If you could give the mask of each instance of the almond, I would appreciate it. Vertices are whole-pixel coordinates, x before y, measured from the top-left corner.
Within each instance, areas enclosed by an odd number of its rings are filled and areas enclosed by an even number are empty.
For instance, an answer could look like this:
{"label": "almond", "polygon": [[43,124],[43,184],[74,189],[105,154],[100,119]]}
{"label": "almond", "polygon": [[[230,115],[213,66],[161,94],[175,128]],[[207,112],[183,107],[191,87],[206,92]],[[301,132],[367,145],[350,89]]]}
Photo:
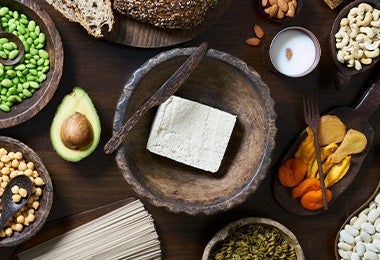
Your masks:
{"label": "almond", "polygon": [[285,16],[294,17],[295,13],[295,7],[293,3],[294,2],[289,2],[288,5],[288,10],[286,14],[287,15]]}
{"label": "almond", "polygon": [[278,3],[279,9],[285,13],[287,12],[289,7],[288,8],[288,3],[284,0],[278,0]]}
{"label": "almond", "polygon": [[273,5],[271,6],[276,5],[278,4],[278,0],[269,0],[270,5]]}
{"label": "almond", "polygon": [[256,24],[255,24],[253,29],[256,36],[261,39],[262,38],[264,37],[264,32],[261,26]]}
{"label": "almond", "polygon": [[268,0],[262,0],[261,3],[262,6],[264,7],[268,6],[269,2]]}
{"label": "almond", "polygon": [[281,20],[282,19],[285,17],[285,14],[280,8],[277,13],[277,16],[276,17]]}
{"label": "almond", "polygon": [[245,40],[246,44],[247,44],[251,46],[258,46],[260,43],[260,39],[255,37],[250,37],[252,38],[249,38]]}

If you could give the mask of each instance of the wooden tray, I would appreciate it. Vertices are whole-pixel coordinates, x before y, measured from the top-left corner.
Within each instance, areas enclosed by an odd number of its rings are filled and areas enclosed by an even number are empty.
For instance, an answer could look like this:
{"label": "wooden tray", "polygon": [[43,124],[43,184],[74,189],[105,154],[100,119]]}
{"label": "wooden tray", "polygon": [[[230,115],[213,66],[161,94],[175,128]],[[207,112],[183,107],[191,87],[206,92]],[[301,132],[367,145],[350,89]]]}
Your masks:
{"label": "wooden tray", "polygon": [[145,48],[154,48],[170,46],[182,43],[193,39],[211,28],[214,23],[223,15],[231,4],[232,0],[218,0],[217,4],[207,12],[205,19],[200,25],[192,29],[187,30],[177,29],[168,29],[168,30],[157,28],[148,24],[141,23],[118,13],[114,11],[115,19],[114,27],[111,32],[103,32],[104,38],[110,41],[130,46]]}

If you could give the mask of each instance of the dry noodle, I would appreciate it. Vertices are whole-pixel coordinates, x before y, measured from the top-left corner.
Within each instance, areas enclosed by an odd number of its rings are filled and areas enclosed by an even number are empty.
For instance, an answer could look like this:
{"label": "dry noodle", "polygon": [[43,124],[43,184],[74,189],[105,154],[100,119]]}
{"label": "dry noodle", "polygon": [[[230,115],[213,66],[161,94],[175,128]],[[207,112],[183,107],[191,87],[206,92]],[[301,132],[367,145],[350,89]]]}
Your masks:
{"label": "dry noodle", "polygon": [[214,248],[210,254],[209,259],[220,260],[228,259],[237,260],[274,259],[287,259],[285,260],[297,259],[294,247],[288,243],[278,229],[272,227],[256,224],[247,224],[231,232],[224,240],[219,242]]}
{"label": "dry noodle", "polygon": [[132,202],[98,218],[30,249],[19,254],[18,256],[20,260],[27,259],[59,260],[60,259],[80,260],[87,259],[134,259],[145,260],[161,259],[160,243],[154,225],[151,215],[145,210],[141,201],[136,200]]}

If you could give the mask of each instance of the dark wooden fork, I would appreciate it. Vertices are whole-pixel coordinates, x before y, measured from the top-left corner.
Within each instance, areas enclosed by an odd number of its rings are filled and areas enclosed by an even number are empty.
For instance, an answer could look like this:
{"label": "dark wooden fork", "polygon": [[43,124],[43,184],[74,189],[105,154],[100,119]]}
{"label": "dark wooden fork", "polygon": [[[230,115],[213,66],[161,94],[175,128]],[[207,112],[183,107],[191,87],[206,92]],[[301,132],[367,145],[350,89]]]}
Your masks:
{"label": "dark wooden fork", "polygon": [[316,152],[316,156],[318,165],[318,170],[320,178],[320,181],[322,192],[323,201],[324,209],[328,209],[327,201],[326,192],[324,181],[324,176],[321,159],[320,149],[318,137],[318,128],[320,121],[320,116],[318,104],[316,99],[309,96],[304,96],[303,98],[304,116],[306,124],[310,127],[313,133],[314,137],[314,144]]}

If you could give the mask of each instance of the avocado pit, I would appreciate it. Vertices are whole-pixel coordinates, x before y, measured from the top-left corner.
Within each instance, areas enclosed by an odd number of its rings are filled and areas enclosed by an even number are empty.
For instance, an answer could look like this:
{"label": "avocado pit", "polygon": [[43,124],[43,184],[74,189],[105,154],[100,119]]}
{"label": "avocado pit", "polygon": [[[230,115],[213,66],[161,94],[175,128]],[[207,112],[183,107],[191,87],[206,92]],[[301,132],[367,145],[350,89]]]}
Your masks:
{"label": "avocado pit", "polygon": [[90,146],[93,140],[94,135],[92,126],[90,122],[84,114],[77,112],[75,112],[72,114],[63,121],[60,131],[60,135],[62,142],[67,148],[72,149],[85,149]]}

